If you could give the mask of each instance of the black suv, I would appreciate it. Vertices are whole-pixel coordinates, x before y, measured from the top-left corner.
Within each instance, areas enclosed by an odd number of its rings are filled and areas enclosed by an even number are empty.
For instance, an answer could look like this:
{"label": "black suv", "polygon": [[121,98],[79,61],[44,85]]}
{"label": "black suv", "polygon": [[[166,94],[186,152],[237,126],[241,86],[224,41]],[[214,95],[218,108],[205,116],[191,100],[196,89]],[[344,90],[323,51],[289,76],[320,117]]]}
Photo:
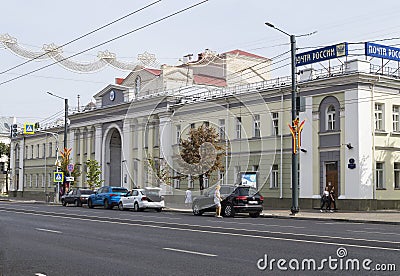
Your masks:
{"label": "black suv", "polygon": [[[258,217],[263,209],[262,205],[264,198],[255,188],[242,185],[221,185],[220,192],[222,199],[221,203],[222,211],[222,215],[228,217],[233,217],[237,213],[248,213],[252,217]],[[214,197],[215,187],[213,187],[203,193],[204,194],[194,198],[192,206],[193,214],[196,215],[201,215],[205,212],[216,211],[216,206],[214,202]]]}

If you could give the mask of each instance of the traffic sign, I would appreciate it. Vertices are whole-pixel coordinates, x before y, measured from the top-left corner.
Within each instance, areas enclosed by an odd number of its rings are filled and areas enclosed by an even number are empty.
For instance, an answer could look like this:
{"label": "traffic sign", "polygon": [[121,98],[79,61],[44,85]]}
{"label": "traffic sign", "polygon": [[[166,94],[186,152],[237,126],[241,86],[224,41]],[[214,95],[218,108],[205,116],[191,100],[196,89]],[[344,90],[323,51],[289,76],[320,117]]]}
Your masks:
{"label": "traffic sign", "polygon": [[63,182],[64,177],[64,173],[62,172],[54,172],[54,182]]}
{"label": "traffic sign", "polygon": [[24,123],[24,127],[23,132],[25,134],[35,134],[35,128],[33,123]]}
{"label": "traffic sign", "polygon": [[68,172],[73,172],[74,168],[74,164],[68,164],[67,167]]}
{"label": "traffic sign", "polygon": [[74,181],[74,177],[65,177],[66,181],[69,182],[73,182]]}

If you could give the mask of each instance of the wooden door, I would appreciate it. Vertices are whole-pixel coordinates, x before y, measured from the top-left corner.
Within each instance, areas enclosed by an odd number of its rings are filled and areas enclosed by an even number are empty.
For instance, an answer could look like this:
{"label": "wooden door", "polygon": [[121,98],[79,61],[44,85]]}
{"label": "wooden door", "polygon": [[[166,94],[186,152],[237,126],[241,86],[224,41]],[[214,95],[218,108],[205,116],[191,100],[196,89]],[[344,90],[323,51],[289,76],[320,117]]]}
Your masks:
{"label": "wooden door", "polygon": [[330,163],[326,163],[326,179],[325,188],[326,186],[330,187],[334,187],[334,195],[336,199],[338,196],[338,169],[337,162],[328,162]]}

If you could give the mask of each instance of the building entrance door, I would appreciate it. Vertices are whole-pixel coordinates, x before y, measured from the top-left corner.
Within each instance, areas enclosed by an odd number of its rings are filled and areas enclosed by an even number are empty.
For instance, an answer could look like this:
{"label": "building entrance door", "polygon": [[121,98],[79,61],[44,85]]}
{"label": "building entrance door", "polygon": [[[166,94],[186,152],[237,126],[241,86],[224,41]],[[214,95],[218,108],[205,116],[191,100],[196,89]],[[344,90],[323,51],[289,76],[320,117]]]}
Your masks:
{"label": "building entrance door", "polygon": [[331,188],[332,187],[334,187],[334,194],[335,198],[338,198],[338,163],[336,162],[327,162],[326,164],[325,162],[326,180],[325,187],[327,186]]}

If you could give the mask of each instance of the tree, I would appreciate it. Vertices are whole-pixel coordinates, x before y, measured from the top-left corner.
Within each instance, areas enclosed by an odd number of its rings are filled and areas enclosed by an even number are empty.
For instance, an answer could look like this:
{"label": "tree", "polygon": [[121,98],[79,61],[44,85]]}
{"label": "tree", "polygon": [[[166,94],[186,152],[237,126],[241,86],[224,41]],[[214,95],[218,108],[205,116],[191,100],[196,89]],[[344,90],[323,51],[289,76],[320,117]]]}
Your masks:
{"label": "tree", "polygon": [[224,167],[222,163],[222,159],[225,155],[224,147],[220,143],[219,135],[214,127],[202,125],[196,129],[194,128],[189,131],[189,135],[187,139],[181,141],[181,148],[180,152],[181,160],[178,161],[183,173],[187,176],[189,174],[199,179],[200,190],[204,190],[203,179],[204,181],[204,176],[209,177],[211,173],[217,170],[224,171]]}
{"label": "tree", "polygon": [[[71,161],[70,162],[70,157],[71,149],[64,148],[64,150],[60,152],[61,157],[60,170],[58,170],[64,173],[64,176],[68,176],[70,174],[67,168]],[[79,164],[75,164],[74,169],[71,173],[71,176],[75,178],[75,179],[79,177],[81,174],[80,166]],[[65,188],[66,182],[64,179],[63,186],[63,190],[65,193]]]}
{"label": "tree", "polygon": [[86,182],[86,184],[91,188],[89,189],[99,188],[104,181],[105,180],[101,180],[101,172],[102,174],[98,161],[88,159],[85,163],[87,167]]}

